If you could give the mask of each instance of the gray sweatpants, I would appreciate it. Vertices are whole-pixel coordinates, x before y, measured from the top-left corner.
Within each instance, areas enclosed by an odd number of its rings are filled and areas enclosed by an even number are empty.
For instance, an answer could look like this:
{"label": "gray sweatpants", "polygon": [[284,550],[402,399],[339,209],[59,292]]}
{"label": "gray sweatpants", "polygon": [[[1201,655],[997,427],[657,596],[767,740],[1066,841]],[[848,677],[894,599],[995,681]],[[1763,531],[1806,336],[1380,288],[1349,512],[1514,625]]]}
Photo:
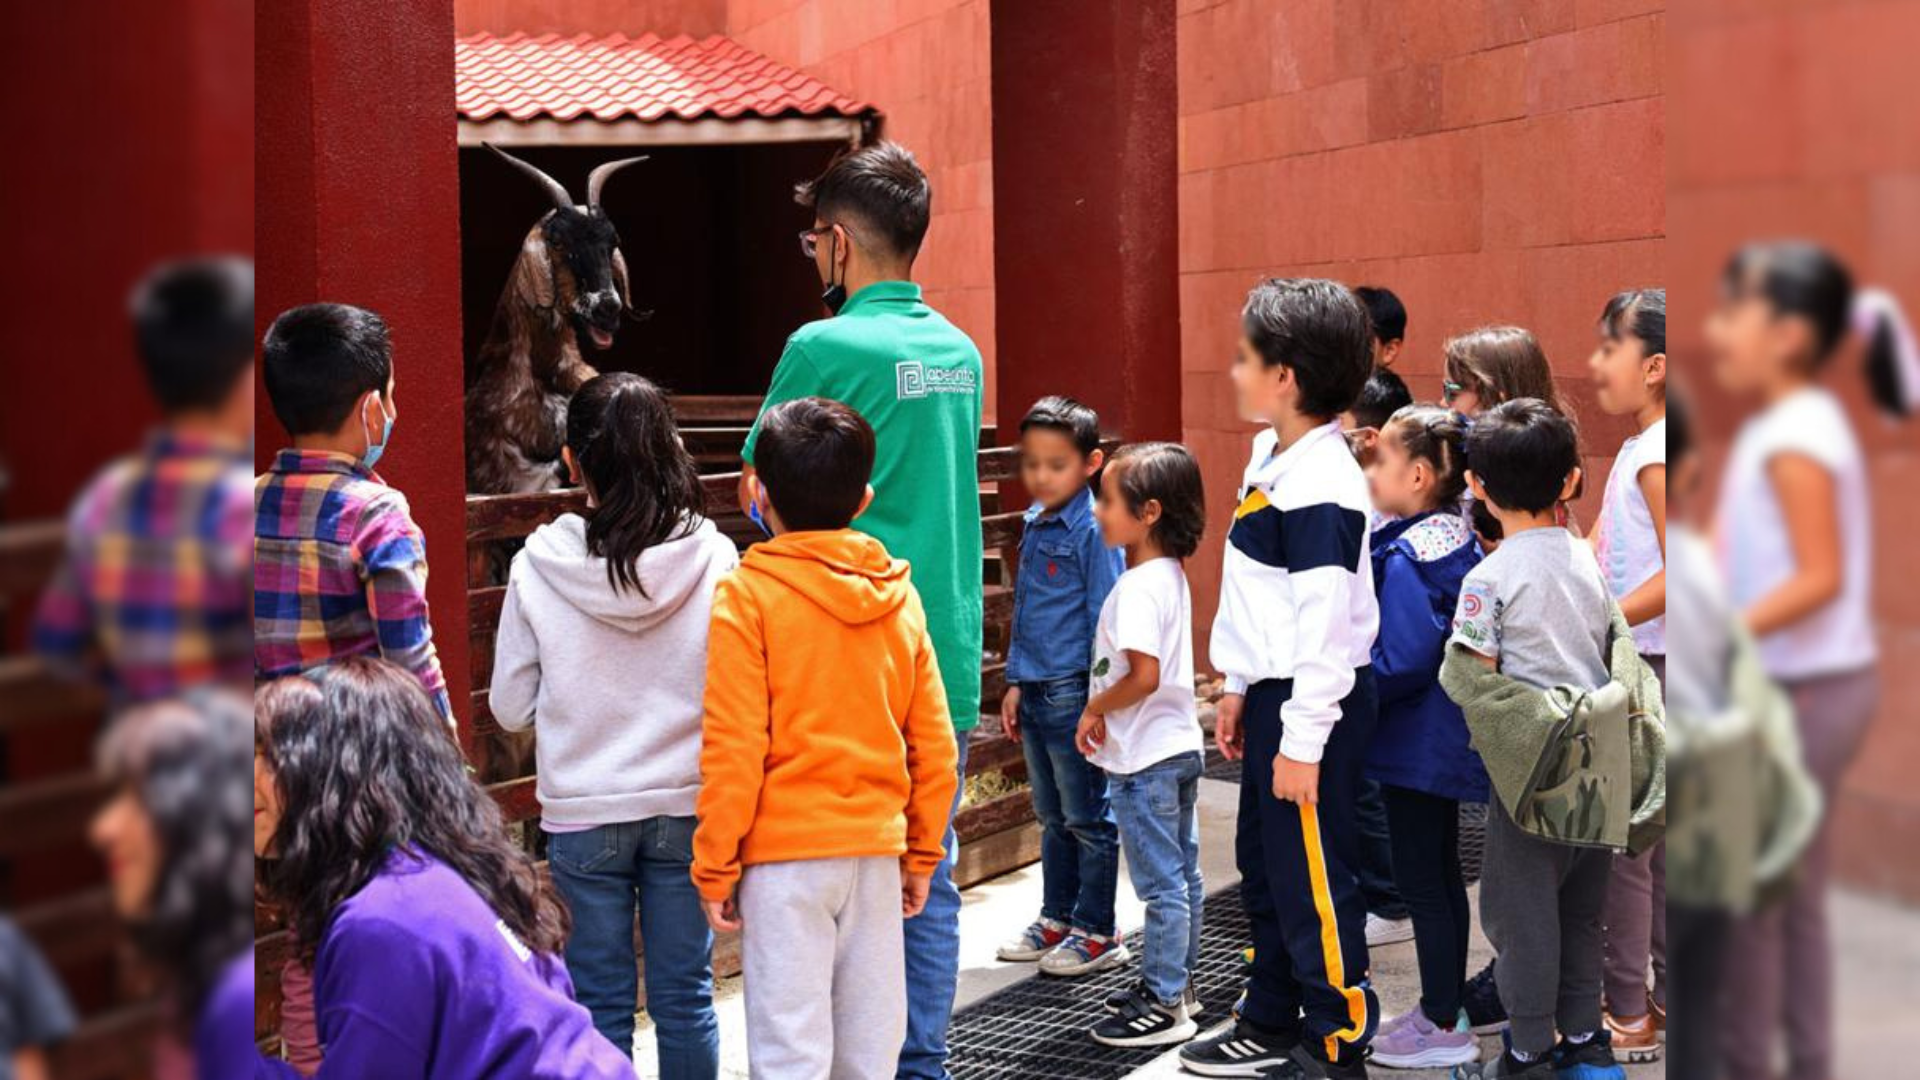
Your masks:
{"label": "gray sweatpants", "polygon": [[1596,1031],[1602,1024],[1603,950],[1600,917],[1607,894],[1612,855],[1609,851],[1551,843],[1519,830],[1496,797],[1490,806],[1480,898],[1483,928],[1497,953],[1495,976],[1500,998],[1510,1018],[1513,1046],[1532,1055],[1547,1052],[1555,1045],[1556,1033],[1577,1034]]}
{"label": "gray sweatpants", "polygon": [[901,875],[897,856],[806,860],[746,866],[738,889],[750,1076],[777,1080],[890,1080],[895,1074],[906,1025]]}

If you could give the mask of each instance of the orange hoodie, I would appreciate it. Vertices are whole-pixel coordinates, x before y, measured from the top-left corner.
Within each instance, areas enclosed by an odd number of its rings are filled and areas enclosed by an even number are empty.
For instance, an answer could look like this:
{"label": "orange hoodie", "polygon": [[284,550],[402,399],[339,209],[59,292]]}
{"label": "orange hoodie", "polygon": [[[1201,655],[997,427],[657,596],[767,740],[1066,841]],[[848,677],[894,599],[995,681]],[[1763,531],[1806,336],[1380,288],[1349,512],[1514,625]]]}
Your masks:
{"label": "orange hoodie", "polygon": [[851,530],[786,533],[749,549],[737,570],[720,581],[713,600],[692,877],[703,897],[716,901],[732,896],[743,865],[806,859],[898,855],[906,872],[930,873],[944,857],[943,839],[958,781],[956,744],[922,605],[905,562],[892,559],[878,540]]}

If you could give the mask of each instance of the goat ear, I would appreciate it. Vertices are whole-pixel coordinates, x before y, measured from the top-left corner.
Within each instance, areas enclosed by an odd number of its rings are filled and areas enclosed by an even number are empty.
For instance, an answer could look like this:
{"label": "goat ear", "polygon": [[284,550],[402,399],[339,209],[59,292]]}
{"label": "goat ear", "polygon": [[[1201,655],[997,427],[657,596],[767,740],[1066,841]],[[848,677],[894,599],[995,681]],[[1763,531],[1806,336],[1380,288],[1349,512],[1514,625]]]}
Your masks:
{"label": "goat ear", "polygon": [[629,311],[633,309],[627,265],[623,254],[619,248],[615,247],[612,252],[611,261],[612,276],[622,302],[622,306]]}
{"label": "goat ear", "polygon": [[515,294],[524,304],[548,310],[554,306],[554,271],[550,252],[542,229],[535,227],[524,241],[520,256],[514,265],[512,286]]}

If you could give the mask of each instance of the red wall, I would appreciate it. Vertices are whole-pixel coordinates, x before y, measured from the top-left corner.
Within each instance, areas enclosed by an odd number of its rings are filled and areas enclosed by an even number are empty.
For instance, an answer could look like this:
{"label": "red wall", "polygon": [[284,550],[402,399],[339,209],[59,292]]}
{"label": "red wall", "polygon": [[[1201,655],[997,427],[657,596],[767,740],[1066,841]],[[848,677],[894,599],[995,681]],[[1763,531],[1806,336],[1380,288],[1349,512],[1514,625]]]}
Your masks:
{"label": "red wall", "polygon": [[[1181,281],[1185,437],[1206,469],[1215,521],[1231,503],[1252,428],[1236,419],[1227,374],[1244,294],[1260,277],[1309,275],[1391,287],[1410,308],[1409,341],[1398,368],[1420,399],[1438,399],[1443,338],[1485,322],[1515,322],[1536,330],[1580,415],[1589,462],[1588,517],[1604,484],[1606,466],[1628,426],[1597,411],[1584,373],[1596,316],[1606,298],[1623,287],[1664,284],[1664,17],[1662,0],[1182,0],[1179,25]],[[1216,606],[1219,545],[1210,541],[1190,567],[1201,641]]]}
{"label": "red wall", "polygon": [[593,34],[624,33],[634,37],[650,31],[667,37],[682,33],[699,36],[726,32],[726,5],[724,0],[455,0],[455,30],[462,36],[485,31],[502,36],[520,30],[528,33]]}
{"label": "red wall", "polygon": [[[357,304],[381,312],[393,329],[398,419],[392,448],[381,463],[381,474],[405,493],[426,536],[431,574],[429,596],[439,652],[456,709],[465,718],[469,675],[466,625],[458,175],[456,164],[452,0],[426,0],[397,6],[374,0],[281,0],[260,7],[258,69],[259,304],[261,320],[295,304],[324,300]],[[257,413],[258,451],[264,457],[286,440],[262,394]]]}
{"label": "red wall", "polygon": [[728,0],[727,32],[740,43],[813,75],[837,89],[875,103],[884,111],[883,134],[910,147],[928,172],[935,191],[932,226],[915,270],[930,303],[975,338],[987,361],[987,409],[993,414],[995,343],[988,0],[895,0],[883,4],[842,0]]}

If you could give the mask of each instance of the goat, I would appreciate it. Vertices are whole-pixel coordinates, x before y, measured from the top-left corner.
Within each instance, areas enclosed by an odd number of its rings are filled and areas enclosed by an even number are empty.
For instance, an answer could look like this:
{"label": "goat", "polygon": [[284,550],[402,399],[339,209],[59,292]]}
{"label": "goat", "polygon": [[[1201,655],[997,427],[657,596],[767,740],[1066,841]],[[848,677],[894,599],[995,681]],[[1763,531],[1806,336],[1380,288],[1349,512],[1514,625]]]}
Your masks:
{"label": "goat", "polygon": [[487,143],[488,149],[540,185],[555,205],[528,232],[498,303],[488,336],[474,358],[466,394],[467,490],[485,494],[540,492],[564,486],[566,479],[561,461],[567,405],[573,392],[598,372],[583,359],[583,351],[610,349],[623,314],[632,314],[627,268],[615,228],[600,206],[601,189],[613,173],[646,157],[632,157],[599,164],[588,176],[586,204],[576,205],[562,184],[531,164]]}

